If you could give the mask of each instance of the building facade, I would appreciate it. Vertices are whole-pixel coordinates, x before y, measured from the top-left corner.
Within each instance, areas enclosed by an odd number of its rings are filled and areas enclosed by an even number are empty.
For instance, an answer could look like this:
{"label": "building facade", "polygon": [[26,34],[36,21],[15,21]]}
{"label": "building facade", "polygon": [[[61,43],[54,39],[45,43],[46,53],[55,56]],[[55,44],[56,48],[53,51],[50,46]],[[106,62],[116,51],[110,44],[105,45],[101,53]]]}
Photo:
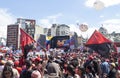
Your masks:
{"label": "building facade", "polygon": [[56,35],[59,36],[66,36],[70,35],[70,27],[68,25],[62,24],[60,26],[59,24],[56,30]]}
{"label": "building facade", "polygon": [[17,24],[19,24],[22,29],[30,35],[32,35],[30,36],[34,38],[35,34],[35,29],[36,21],[32,19],[28,19],[18,18],[17,20]]}
{"label": "building facade", "polygon": [[117,47],[117,51],[120,52],[120,33],[116,33],[115,31],[111,33],[109,33],[106,31],[108,30],[102,27],[100,27],[99,31],[107,38],[113,42],[116,46]]}
{"label": "building facade", "polygon": [[70,35],[70,27],[68,25],[62,24],[53,24],[51,28],[51,36],[66,36]]}
{"label": "building facade", "polygon": [[113,33],[108,33],[107,29],[103,28],[105,27],[100,27],[99,30],[104,36],[114,42],[120,42],[120,33],[112,32]]}
{"label": "building facade", "polygon": [[21,28],[27,33],[36,41],[39,39],[41,34],[44,34],[44,30],[43,27],[35,25],[35,20],[27,19],[23,19],[19,18],[18,17],[17,22],[16,24],[12,24],[7,26],[7,44],[6,42],[7,46],[14,46],[15,48],[19,48],[20,46],[20,28]]}
{"label": "building facade", "polygon": [[40,26],[36,25],[35,27],[34,40],[38,41],[37,40],[39,39],[40,35],[40,34],[44,34],[44,28]]}
{"label": "building facade", "polygon": [[20,41],[20,37],[19,33],[20,35],[19,30],[19,24],[14,24],[12,25],[8,25],[7,28],[7,46],[13,46],[15,48],[19,48]]}
{"label": "building facade", "polygon": [[51,31],[51,36],[56,36],[57,29],[58,25],[56,24],[52,24]]}
{"label": "building facade", "polygon": [[45,33],[43,34],[47,36],[48,30],[48,28],[44,28],[43,32]]}
{"label": "building facade", "polygon": [[51,28],[45,28],[43,29],[44,35],[48,36],[52,36],[51,33],[52,35]]}
{"label": "building facade", "polygon": [[106,28],[102,27],[100,27],[99,30],[100,34],[101,33],[106,37],[108,37],[108,32]]}

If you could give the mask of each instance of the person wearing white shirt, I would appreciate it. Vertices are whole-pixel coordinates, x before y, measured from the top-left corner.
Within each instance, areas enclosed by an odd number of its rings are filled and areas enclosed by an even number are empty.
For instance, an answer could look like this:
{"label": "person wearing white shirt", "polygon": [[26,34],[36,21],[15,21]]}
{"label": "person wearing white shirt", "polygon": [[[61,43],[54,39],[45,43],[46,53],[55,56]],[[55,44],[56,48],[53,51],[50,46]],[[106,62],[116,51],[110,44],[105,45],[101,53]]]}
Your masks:
{"label": "person wearing white shirt", "polygon": [[27,55],[27,58],[28,60],[33,57],[33,52],[34,51],[30,50]]}

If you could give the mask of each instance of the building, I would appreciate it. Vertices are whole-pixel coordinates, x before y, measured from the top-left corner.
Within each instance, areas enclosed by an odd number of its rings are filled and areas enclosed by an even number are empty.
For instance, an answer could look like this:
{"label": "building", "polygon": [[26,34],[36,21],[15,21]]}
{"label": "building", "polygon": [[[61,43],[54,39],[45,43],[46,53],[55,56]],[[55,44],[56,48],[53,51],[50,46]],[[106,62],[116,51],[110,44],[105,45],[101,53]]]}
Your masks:
{"label": "building", "polygon": [[28,19],[18,18],[17,21],[17,25],[18,23],[23,30],[24,28],[24,32],[25,31],[30,35],[32,35],[30,36],[34,38],[35,34],[35,29],[36,21],[32,19]]}
{"label": "building", "polygon": [[100,27],[99,31],[107,38],[111,40],[116,46],[117,47],[117,51],[120,52],[120,33],[112,32],[113,33],[109,33],[106,31],[108,30],[102,27]]}
{"label": "building", "polygon": [[99,30],[100,34],[101,33],[106,37],[108,37],[108,32],[106,28],[102,27],[100,27]]}
{"label": "building", "polygon": [[68,25],[62,24],[53,24],[51,28],[51,36],[66,36],[70,35],[70,27]]}
{"label": "building", "polygon": [[38,41],[37,40],[39,39],[40,35],[40,34],[44,34],[44,28],[40,26],[36,25],[35,27],[34,40]]}
{"label": "building", "polygon": [[112,32],[113,33],[109,34],[109,39],[115,43],[117,43],[117,46],[118,44],[120,48],[120,33]]}
{"label": "building", "polygon": [[44,32],[43,30],[44,34],[44,35],[48,36],[52,36],[51,33],[52,35],[51,30],[51,28],[44,28]]}
{"label": "building", "polygon": [[47,36],[52,36],[51,32],[53,31],[49,28],[47,32]]}
{"label": "building", "polygon": [[105,27],[100,27],[99,30],[104,36],[114,42],[120,42],[120,33],[112,32],[113,33],[108,33],[107,29],[103,28]]}
{"label": "building", "polygon": [[44,35],[46,35],[47,37],[48,32],[48,28],[44,28]]}
{"label": "building", "polygon": [[56,30],[56,35],[59,36],[68,36],[70,33],[70,27],[68,25],[62,24],[60,26],[59,24]]}
{"label": "building", "polygon": [[52,24],[51,30],[51,34],[52,36],[56,36],[57,29],[58,25],[56,24]]}
{"label": "building", "polygon": [[7,30],[7,46],[12,46],[12,44],[15,48],[19,48],[20,44],[20,33],[19,29],[21,28],[32,37],[33,37],[33,39],[37,41],[40,37],[41,34],[44,34],[44,30],[43,27],[35,25],[35,20],[27,19],[23,19],[19,18],[18,17],[17,22],[16,24],[8,25]]}
{"label": "building", "polygon": [[52,24],[51,28],[44,28],[44,33],[45,35],[50,37],[59,36],[66,36],[70,35],[70,27],[64,24]]}
{"label": "building", "polygon": [[7,30],[7,46],[13,46],[15,48],[19,48],[20,40],[19,36],[20,37],[19,33],[20,35],[19,30],[19,24],[14,24],[12,25],[8,25]]}
{"label": "building", "polygon": [[120,41],[120,33],[113,32],[110,34],[109,35],[115,39],[118,38],[118,41]]}

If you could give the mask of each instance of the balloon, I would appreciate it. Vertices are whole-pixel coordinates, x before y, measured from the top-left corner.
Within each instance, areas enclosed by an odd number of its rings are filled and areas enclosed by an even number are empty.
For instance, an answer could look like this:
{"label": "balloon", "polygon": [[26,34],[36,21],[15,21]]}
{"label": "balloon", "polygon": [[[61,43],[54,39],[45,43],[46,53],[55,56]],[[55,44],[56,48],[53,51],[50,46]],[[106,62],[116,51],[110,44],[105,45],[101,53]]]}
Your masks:
{"label": "balloon", "polygon": [[93,3],[95,4],[93,5],[96,10],[100,10],[104,8],[105,7],[103,2],[99,0],[97,0]]}
{"label": "balloon", "polygon": [[85,24],[81,24],[79,27],[82,32],[86,32],[88,30],[88,26]]}

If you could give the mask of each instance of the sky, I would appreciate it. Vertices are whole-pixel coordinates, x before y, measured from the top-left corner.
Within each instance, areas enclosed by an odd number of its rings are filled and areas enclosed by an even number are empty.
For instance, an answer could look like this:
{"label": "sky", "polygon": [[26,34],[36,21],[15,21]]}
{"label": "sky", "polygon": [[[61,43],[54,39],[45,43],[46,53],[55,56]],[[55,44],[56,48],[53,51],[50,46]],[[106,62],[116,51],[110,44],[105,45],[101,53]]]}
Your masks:
{"label": "sky", "polygon": [[[0,37],[6,37],[7,33],[7,25],[12,24],[13,24],[16,22],[17,18],[34,19],[36,20],[37,25],[39,25],[43,27],[47,27],[50,28],[54,23],[59,24],[65,24],[69,26],[71,31],[76,31],[79,36],[81,35],[84,37],[90,37],[92,33],[96,30],[97,30],[102,26],[107,29],[109,33],[112,33],[113,31],[118,32],[120,33],[120,0],[0,0]],[[88,28],[89,29],[85,32],[80,31],[79,26],[82,24],[87,24]],[[102,8],[97,8],[97,7],[101,7]]]}

